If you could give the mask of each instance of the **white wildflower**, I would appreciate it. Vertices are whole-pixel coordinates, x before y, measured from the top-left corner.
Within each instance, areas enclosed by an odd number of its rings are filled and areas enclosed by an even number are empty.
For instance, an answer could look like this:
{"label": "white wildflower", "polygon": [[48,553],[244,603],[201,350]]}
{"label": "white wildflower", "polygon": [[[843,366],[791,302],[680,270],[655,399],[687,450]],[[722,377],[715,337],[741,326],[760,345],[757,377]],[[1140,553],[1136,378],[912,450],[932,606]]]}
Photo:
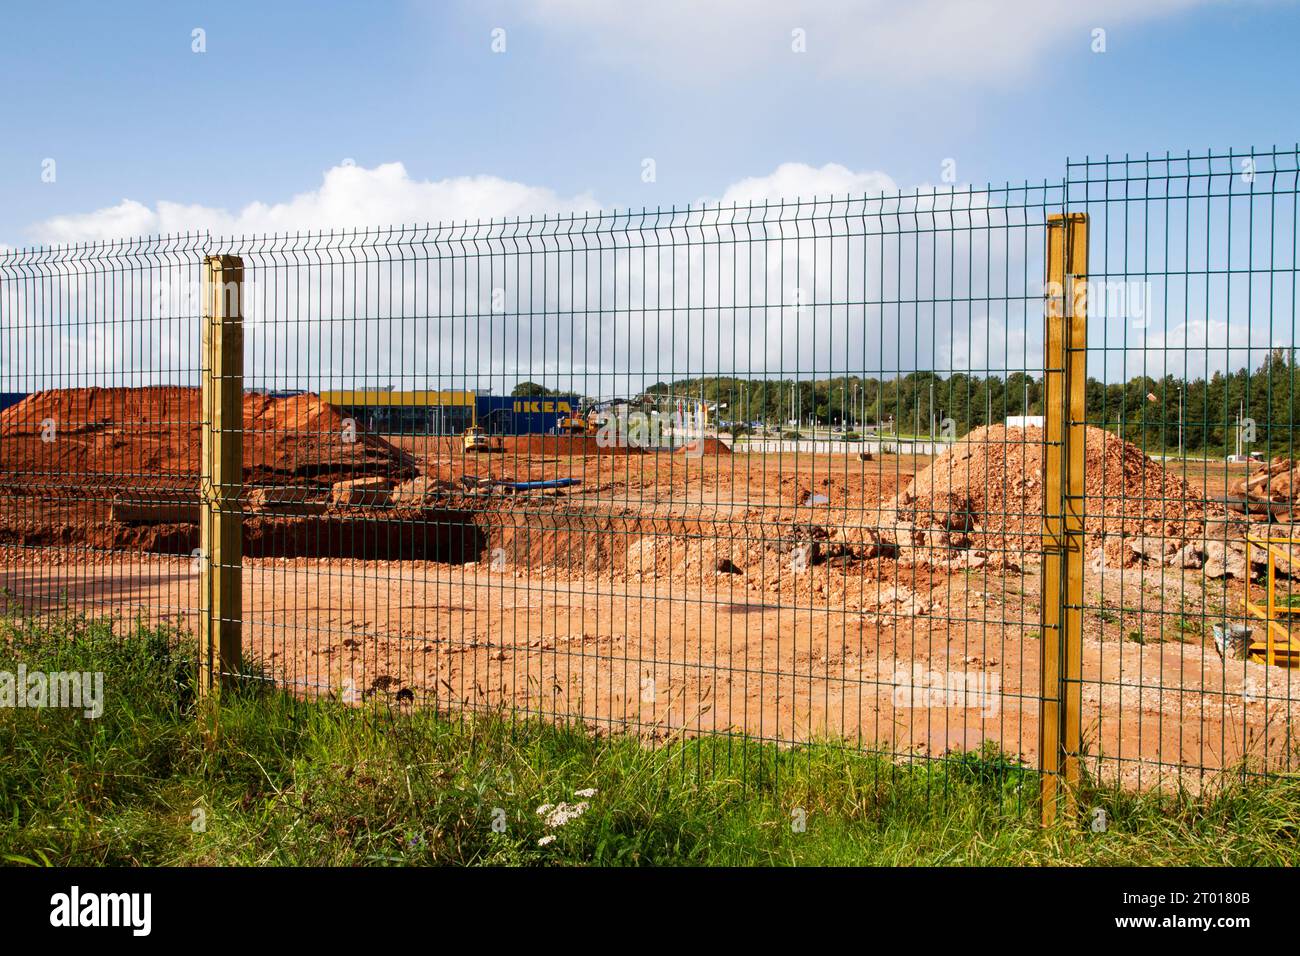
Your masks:
{"label": "white wildflower", "polygon": [[538,808],[537,813],[545,817],[545,824],[548,829],[555,829],[563,826],[582,815],[590,805],[585,801],[574,804],[570,804],[563,802],[555,805],[545,804]]}
{"label": "white wildflower", "polygon": [[556,838],[554,834],[549,834],[541,837],[538,841],[538,846],[545,846],[553,842]]}

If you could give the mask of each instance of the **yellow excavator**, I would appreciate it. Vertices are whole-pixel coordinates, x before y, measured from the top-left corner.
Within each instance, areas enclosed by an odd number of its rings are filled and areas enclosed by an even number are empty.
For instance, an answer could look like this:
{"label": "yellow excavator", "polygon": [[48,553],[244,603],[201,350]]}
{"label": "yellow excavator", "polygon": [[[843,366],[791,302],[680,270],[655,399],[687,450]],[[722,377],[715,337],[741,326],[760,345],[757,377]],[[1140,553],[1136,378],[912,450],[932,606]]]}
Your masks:
{"label": "yellow excavator", "polygon": [[487,452],[492,450],[489,438],[483,430],[477,426],[471,426],[463,432],[463,448],[465,452]]}
{"label": "yellow excavator", "polygon": [[555,427],[555,433],[563,435],[585,435],[594,434],[597,430],[596,424],[580,413],[576,415],[568,415],[560,417],[557,421]]}
{"label": "yellow excavator", "polygon": [[626,399],[616,398],[599,401],[584,401],[576,413],[560,417],[553,430],[556,434],[577,436],[584,435],[594,436],[599,432],[605,415],[610,408],[617,405],[632,404]]}
{"label": "yellow excavator", "polygon": [[500,438],[492,439],[477,423],[477,411],[475,407],[471,425],[463,431],[462,439],[464,452],[469,453],[491,452],[495,450],[500,450],[503,446]]}

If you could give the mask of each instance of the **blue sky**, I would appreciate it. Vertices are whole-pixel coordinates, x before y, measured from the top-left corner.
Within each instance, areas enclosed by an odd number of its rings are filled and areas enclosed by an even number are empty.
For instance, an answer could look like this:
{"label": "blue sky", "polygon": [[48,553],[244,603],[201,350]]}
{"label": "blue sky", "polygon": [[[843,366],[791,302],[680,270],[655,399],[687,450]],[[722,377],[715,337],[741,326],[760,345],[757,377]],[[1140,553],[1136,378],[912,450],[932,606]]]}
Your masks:
{"label": "blue sky", "polygon": [[[782,193],[938,183],[944,159],[953,159],[960,183],[1059,179],[1065,157],[1293,144],[1298,136],[1300,7],[1292,0],[1073,2],[1050,0],[778,3],[750,2],[623,4],[576,0],[522,0],[512,3],[74,3],[14,5],[0,37],[0,79],[6,91],[0,152],[0,242],[11,246],[169,228],[188,221],[291,226],[302,207],[269,218],[248,204],[282,204],[321,189],[325,173],[347,159],[366,170],[400,162],[402,185],[478,177],[451,191],[395,192],[372,202],[369,179],[327,209],[335,217],[372,222],[499,215],[573,206],[664,206],[732,195],[741,180],[769,177],[783,164],[797,164],[779,182]],[[192,52],[193,29],[206,31],[206,53]],[[1105,29],[1105,53],[1092,52],[1094,28]],[[505,29],[505,53],[491,50],[495,28]],[[655,160],[655,182],[642,181],[644,159]],[[55,160],[55,182],[41,181],[47,159]],[[804,30],[805,52],[794,51],[794,30]],[[845,172],[817,176],[830,163]]]}

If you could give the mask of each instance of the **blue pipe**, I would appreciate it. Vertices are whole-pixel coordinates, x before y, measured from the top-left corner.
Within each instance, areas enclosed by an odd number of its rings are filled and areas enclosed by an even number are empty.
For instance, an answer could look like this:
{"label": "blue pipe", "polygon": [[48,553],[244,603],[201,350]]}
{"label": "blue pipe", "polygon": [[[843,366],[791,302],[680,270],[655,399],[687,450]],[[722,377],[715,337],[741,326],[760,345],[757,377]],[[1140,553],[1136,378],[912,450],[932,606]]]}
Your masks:
{"label": "blue pipe", "polygon": [[575,478],[560,478],[560,479],[520,482],[500,482],[501,486],[517,491],[553,489],[567,487],[580,484],[582,480]]}

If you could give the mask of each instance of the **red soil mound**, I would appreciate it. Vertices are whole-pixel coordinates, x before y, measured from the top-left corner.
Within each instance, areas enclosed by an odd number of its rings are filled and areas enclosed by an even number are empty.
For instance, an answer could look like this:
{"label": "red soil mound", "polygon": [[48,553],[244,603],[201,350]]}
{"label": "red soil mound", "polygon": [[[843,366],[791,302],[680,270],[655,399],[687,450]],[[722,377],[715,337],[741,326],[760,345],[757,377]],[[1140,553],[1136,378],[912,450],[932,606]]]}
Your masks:
{"label": "red soil mound", "polygon": [[679,452],[686,454],[728,455],[732,454],[731,448],[719,439],[711,437],[706,437],[683,447]]}
{"label": "red soil mound", "polygon": [[[981,546],[999,549],[1038,549],[1043,515],[1045,449],[1042,429],[994,426],[977,429],[917,475],[907,489],[883,507],[920,528],[941,528],[959,535],[970,534]],[[1206,517],[1224,513],[1208,504],[1203,495],[1129,443],[1098,427],[1085,428],[1085,531],[1094,547],[1103,536],[1150,535],[1180,539],[1203,536]]]}
{"label": "red soil mound", "polygon": [[[186,484],[198,475],[201,450],[200,390],[196,388],[160,386],[140,388],[83,388],[40,391],[0,413],[0,470],[7,482],[67,484]],[[310,394],[279,398],[250,393],[244,399],[244,478],[247,483],[326,482],[379,473],[405,479],[416,473],[413,458],[383,440],[348,426],[341,411]]]}

